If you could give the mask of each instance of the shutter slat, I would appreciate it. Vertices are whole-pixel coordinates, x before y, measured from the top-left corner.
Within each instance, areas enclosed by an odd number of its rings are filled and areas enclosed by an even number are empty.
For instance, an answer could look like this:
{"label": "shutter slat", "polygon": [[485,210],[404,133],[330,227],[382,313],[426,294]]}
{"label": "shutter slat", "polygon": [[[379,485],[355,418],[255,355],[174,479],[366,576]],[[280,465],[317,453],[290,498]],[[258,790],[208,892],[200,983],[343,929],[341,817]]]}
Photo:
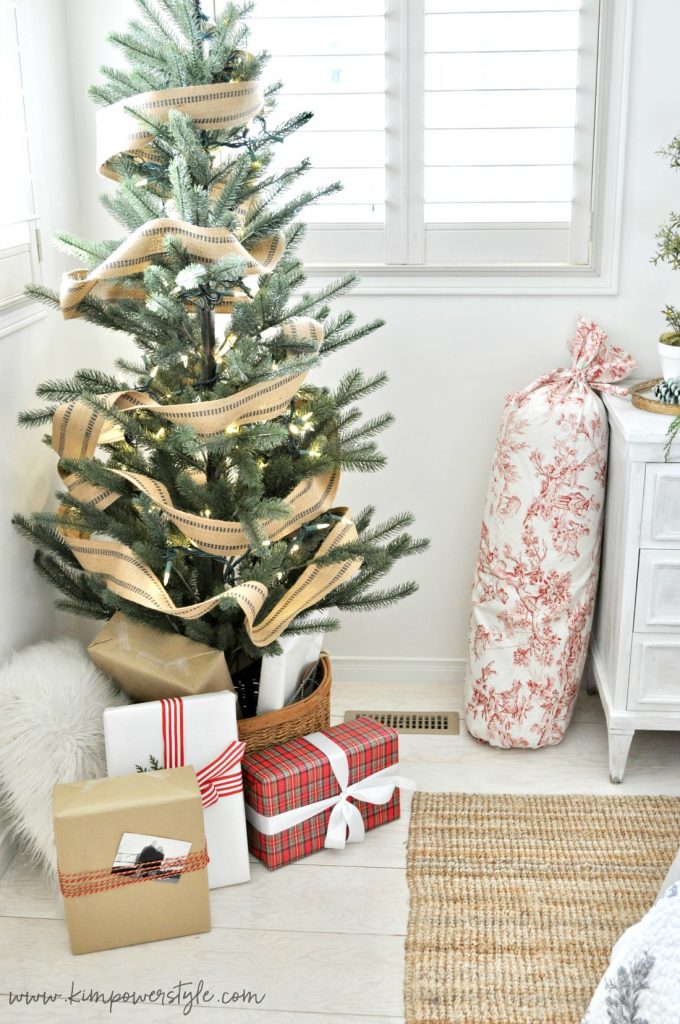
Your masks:
{"label": "shutter slat", "polygon": [[429,53],[425,58],[425,89],[430,90],[472,90],[546,88],[575,88],[577,83],[578,53],[574,51],[514,53],[452,54]]}
{"label": "shutter slat", "polygon": [[527,13],[437,14],[425,15],[425,40],[426,52],[513,51],[577,49],[579,42],[579,16],[577,11],[555,13],[535,12]]}
{"label": "shutter slat", "polygon": [[285,4],[260,3],[249,34],[249,49],[265,49],[272,55],[267,70],[272,79],[284,82],[274,118],[279,122],[305,109],[315,113],[311,123],[275,150],[275,168],[287,167],[309,156],[313,166],[301,182],[305,189],[319,188],[340,179],[344,190],[302,213],[309,223],[339,223],[352,221],[369,224],[385,223],[385,80],[386,74],[384,0],[365,3],[293,0]]}
{"label": "shutter slat", "polygon": [[579,58],[580,5],[566,0],[504,3],[498,0],[425,0],[426,61],[425,66],[425,200],[427,221],[437,218],[444,223],[466,223],[477,214],[481,221],[515,222],[570,221],[574,182],[575,136]]}

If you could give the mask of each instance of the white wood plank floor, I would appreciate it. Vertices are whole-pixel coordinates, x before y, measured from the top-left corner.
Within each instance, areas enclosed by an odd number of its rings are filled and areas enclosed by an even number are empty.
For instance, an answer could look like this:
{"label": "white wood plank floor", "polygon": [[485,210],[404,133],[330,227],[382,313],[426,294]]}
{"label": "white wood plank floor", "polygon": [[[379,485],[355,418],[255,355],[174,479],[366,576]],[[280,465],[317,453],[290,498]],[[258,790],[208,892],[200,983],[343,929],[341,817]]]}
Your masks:
{"label": "white wood plank floor", "polygon": [[[77,990],[119,991],[169,989],[180,981],[196,984],[200,978],[213,993],[251,991],[265,998],[256,1008],[222,1007],[217,1000],[192,1012],[191,1016],[240,1024],[399,1024],[402,1020],[403,947],[407,917],[407,890],[404,872],[408,798],[401,821],[369,833],[363,844],[320,854],[271,874],[255,863],[251,884],[212,893],[213,929],[209,934],[72,958],[58,901],[43,880],[16,859],[0,883],[0,1021],[60,1022],[137,1021],[143,1024],[180,1021],[183,1012],[176,1006],[115,1007],[59,1001],[49,1006],[8,1004],[8,992],[69,993],[72,982]],[[634,739],[624,784],[613,788],[608,781],[606,731],[599,698],[581,694],[571,728],[562,744],[539,751],[496,751],[474,742],[464,731],[456,738],[401,737],[401,771],[414,778],[422,790],[496,792],[680,793],[680,733],[638,733]],[[333,722],[339,722],[345,708],[463,710],[460,688],[412,684],[335,684]]]}

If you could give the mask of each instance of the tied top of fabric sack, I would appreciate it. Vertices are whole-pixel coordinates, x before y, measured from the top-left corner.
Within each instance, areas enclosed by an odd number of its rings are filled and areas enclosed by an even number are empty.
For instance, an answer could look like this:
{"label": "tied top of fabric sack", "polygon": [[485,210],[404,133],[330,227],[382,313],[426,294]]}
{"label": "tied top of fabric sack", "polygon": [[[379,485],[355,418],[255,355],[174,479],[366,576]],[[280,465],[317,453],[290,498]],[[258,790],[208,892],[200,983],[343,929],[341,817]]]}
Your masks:
{"label": "tied top of fabric sack", "polygon": [[538,388],[548,386],[550,390],[560,394],[574,387],[586,388],[621,396],[627,396],[629,392],[626,387],[618,387],[613,383],[627,377],[637,366],[636,359],[620,348],[607,344],[607,335],[595,322],[579,317],[575,336],[568,343],[568,348],[573,360],[571,368],[559,368],[539,378],[522,391],[509,396],[508,402],[515,404]]}

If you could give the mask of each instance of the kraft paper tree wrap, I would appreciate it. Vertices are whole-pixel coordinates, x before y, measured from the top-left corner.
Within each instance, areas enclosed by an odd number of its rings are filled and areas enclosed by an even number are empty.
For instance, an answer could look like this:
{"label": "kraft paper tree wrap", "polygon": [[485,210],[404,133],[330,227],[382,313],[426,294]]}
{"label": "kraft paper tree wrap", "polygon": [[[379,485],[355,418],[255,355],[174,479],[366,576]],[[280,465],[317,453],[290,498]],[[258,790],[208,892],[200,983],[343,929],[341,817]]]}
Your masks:
{"label": "kraft paper tree wrap", "polygon": [[[264,654],[278,654],[278,636],[321,628],[304,620],[308,609],[380,609],[414,592],[415,582],[379,586],[397,560],[427,547],[405,532],[413,518],[404,512],[376,525],[372,506],[354,515],[337,499],[341,470],[377,471],[386,463],[373,438],[393,421],[389,412],[364,420],[357,403],[386,383],[385,373],[367,378],[359,368],[344,375],[334,390],[314,384],[309,374],[329,355],[369,334],[383,323],[356,324],[352,312],[331,313],[330,302],[354,285],[353,273],[312,294],[301,290],[306,276],[296,253],[305,229],[296,219],[306,206],[341,187],[291,193],[311,161],[284,168],[274,158],[282,143],[313,116],[306,111],[281,123],[274,112],[280,84],[264,86],[261,75],[267,56],[247,52],[247,15],[253,5],[230,5],[212,22],[193,0],[135,0],[141,18],[108,38],[127,58],[127,69],[102,68],[103,82],[90,90],[100,107],[97,130],[99,171],[117,185],[101,199],[126,234],[94,244],[61,232],[58,241],[82,266],[64,277],[60,294],[39,286],[28,290],[72,318],[131,335],[139,351],[137,360],[118,359],[115,375],[87,368],[67,379],[46,381],[37,391],[47,406],[22,415],[23,425],[49,426],[64,486],[58,512],[14,517],[18,528],[37,545],[36,564],[43,576],[63,593],[59,606],[77,614],[104,619],[121,610],[132,620],[223,649],[231,670]],[[321,629],[337,629],[338,621],[325,615]]]}

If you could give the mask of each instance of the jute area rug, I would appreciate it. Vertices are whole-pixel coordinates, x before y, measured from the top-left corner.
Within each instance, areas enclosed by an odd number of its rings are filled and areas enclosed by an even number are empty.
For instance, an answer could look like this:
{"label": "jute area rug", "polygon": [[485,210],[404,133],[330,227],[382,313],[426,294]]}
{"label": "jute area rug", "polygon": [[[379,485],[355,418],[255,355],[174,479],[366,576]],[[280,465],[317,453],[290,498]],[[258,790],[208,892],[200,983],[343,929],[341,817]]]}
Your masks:
{"label": "jute area rug", "polygon": [[649,909],[680,845],[680,798],[652,797],[527,796],[418,793],[414,797],[409,835],[407,872],[410,890],[410,907],[406,955],[405,1003],[407,1024],[579,1024],[619,936]]}

